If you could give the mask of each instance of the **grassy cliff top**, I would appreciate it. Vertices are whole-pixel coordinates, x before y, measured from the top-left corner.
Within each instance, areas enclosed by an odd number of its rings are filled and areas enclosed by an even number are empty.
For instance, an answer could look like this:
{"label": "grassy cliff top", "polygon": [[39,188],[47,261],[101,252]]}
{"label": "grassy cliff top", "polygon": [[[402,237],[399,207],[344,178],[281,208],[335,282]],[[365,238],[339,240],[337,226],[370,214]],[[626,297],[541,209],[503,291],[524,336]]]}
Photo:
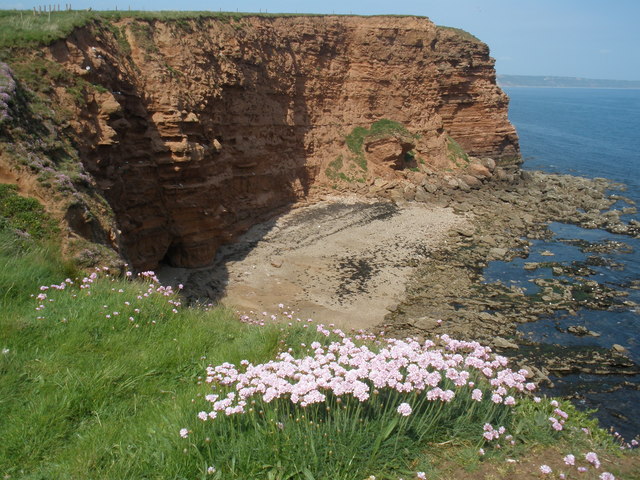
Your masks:
{"label": "grassy cliff top", "polygon": [[[96,21],[115,21],[125,18],[130,18],[147,21],[152,20],[170,21],[208,18],[226,21],[233,19],[237,20],[246,17],[263,17],[267,18],[288,17],[360,16],[361,15],[336,15],[289,13],[263,13],[207,11],[89,11],[85,10],[52,12],[42,13],[34,15],[33,10],[0,10],[0,48],[25,47],[40,45],[47,45],[61,38],[65,38],[75,29]],[[438,26],[456,33],[466,40],[479,41],[475,36],[463,30],[451,27]],[[428,18],[414,15],[373,15],[389,17],[409,17]]]}

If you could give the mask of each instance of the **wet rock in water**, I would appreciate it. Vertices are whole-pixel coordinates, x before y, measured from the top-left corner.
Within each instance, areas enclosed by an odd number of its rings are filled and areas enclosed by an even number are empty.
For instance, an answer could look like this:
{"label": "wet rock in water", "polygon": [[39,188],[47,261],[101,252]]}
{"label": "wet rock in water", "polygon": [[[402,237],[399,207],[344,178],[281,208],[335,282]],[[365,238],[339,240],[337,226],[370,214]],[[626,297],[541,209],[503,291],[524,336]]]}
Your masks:
{"label": "wet rock in water", "polygon": [[507,255],[508,251],[507,249],[498,247],[494,247],[489,250],[489,258],[490,260],[494,260],[503,259]]}
{"label": "wet rock in water", "polygon": [[[422,335],[428,338],[443,332],[457,338],[489,344],[510,357],[515,364],[526,367],[531,378],[551,385],[549,375],[587,374],[592,375],[637,375],[640,367],[625,355],[626,349],[619,344],[607,349],[592,345],[564,346],[532,341],[518,330],[520,324],[558,315],[566,319],[585,309],[606,311],[615,308],[628,308],[625,290],[597,281],[596,270],[588,267],[600,265],[611,268],[611,264],[595,258],[570,263],[552,258],[547,261],[521,262],[523,270],[544,273],[549,279],[530,274],[533,292],[520,286],[487,281],[482,274],[489,260],[506,260],[515,255],[526,260],[534,240],[549,240],[555,236],[548,226],[549,222],[560,222],[595,228],[620,229],[619,214],[603,215],[615,202],[606,195],[611,182],[531,172],[523,176],[496,166],[492,179],[485,188],[466,193],[458,189],[441,191],[430,199],[448,205],[471,222],[452,231],[447,244],[429,254],[429,262],[419,265],[414,282],[407,285],[407,298],[402,304],[402,311],[390,313],[385,319],[384,331],[393,336]],[[632,249],[622,242],[609,240],[594,243],[578,240],[554,239],[575,246],[584,252],[631,253]],[[580,325],[573,325],[559,331],[582,337],[596,337],[600,334]],[[624,289],[640,289],[640,280],[626,285]],[[542,257],[554,257],[552,250],[541,251]],[[435,320],[442,317],[442,325]],[[630,229],[626,234],[634,236]]]}
{"label": "wet rock in water", "polygon": [[521,366],[521,368],[526,370],[527,374],[524,375],[528,378],[532,380],[536,383],[541,384],[545,383],[547,384],[551,384],[549,377],[549,371],[544,371],[534,366],[529,365]]}
{"label": "wet rock in water", "polygon": [[601,334],[590,330],[583,326],[577,325],[579,326],[570,326],[567,328],[567,332],[577,336],[588,336],[597,337],[601,336]]}

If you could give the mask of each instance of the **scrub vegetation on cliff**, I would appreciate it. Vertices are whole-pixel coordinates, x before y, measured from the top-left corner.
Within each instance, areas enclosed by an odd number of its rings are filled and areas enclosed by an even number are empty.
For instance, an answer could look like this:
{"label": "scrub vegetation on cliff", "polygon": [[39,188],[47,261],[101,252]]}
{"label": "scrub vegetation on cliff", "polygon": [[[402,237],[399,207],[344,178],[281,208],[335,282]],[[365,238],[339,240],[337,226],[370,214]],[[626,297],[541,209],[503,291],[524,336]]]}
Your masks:
{"label": "scrub vegetation on cliff", "polygon": [[[264,312],[238,320],[231,311],[207,306],[184,307],[177,291],[160,285],[152,273],[144,272],[136,276],[106,269],[83,271],[62,259],[56,242],[44,244],[24,232],[18,213],[3,207],[2,216],[5,227],[0,234],[0,369],[3,379],[0,388],[0,438],[0,472],[4,478],[180,478],[250,479],[461,478],[460,468],[470,475],[523,461],[532,449],[556,452],[540,466],[558,471],[559,478],[614,478],[600,472],[620,473],[614,462],[627,457],[618,452],[618,443],[568,403],[536,398],[521,372],[509,371],[505,359],[472,342],[458,342],[444,335],[427,342],[388,340],[359,332],[350,337],[337,330],[297,319],[294,312],[282,311],[270,317]],[[30,201],[32,231],[49,228],[47,216]],[[22,201],[10,188],[2,205]]]}

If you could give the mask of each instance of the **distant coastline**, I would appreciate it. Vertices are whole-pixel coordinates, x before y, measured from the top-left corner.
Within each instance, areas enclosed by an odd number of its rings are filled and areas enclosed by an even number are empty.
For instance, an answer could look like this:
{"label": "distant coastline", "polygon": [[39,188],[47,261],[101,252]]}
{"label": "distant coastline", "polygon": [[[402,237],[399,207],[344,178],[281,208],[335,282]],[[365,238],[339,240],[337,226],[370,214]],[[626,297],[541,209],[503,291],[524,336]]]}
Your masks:
{"label": "distant coastline", "polygon": [[591,79],[576,77],[544,76],[512,75],[497,75],[497,82],[500,87],[525,87],[548,88],[593,88],[616,89],[640,89],[640,81],[616,80]]}

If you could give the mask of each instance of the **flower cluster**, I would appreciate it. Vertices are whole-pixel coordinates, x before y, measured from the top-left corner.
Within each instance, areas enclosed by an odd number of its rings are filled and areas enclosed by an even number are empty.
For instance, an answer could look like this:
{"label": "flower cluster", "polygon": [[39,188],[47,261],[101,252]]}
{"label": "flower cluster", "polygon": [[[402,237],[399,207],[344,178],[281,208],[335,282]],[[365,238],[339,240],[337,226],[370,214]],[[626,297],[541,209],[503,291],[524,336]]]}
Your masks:
{"label": "flower cluster", "polygon": [[[572,454],[567,454],[563,459],[566,466],[575,467],[577,472],[583,474],[589,470],[589,466],[591,466],[597,470],[601,465],[598,455],[594,452],[587,452],[584,456],[584,460],[588,463],[585,465],[578,465],[576,456]],[[609,472],[602,472],[598,478],[601,480],[615,480],[615,476]],[[542,465],[540,468],[541,473],[546,474],[552,473],[551,468],[546,465]],[[568,474],[564,473],[559,473],[557,478],[566,479],[568,478]]]}
{"label": "flower cluster", "polygon": [[483,432],[484,430],[483,437],[488,441],[497,440],[500,436],[504,434],[506,430],[504,426],[501,426],[496,429],[490,424],[488,423],[483,426]]}
{"label": "flower cluster", "polygon": [[[207,382],[226,387],[230,391],[222,400],[216,393],[206,397],[212,404],[212,412],[200,412],[199,419],[215,418],[220,411],[228,415],[244,413],[247,403],[258,398],[267,403],[281,398],[303,407],[323,402],[330,396],[339,398],[347,396],[363,402],[381,391],[392,391],[402,394],[423,394],[427,401],[449,402],[462,392],[477,401],[482,395],[477,393],[472,377],[485,378],[492,388],[492,402],[511,405],[515,402],[515,398],[507,393],[523,392],[535,388],[533,384],[525,383],[524,371],[514,372],[506,367],[506,358],[490,354],[491,350],[476,343],[455,340],[446,335],[440,337],[440,346],[429,339],[422,344],[410,339],[402,340],[388,339],[376,352],[365,345],[357,345],[341,331],[330,332],[319,324],[316,330],[325,336],[337,332],[342,339],[324,346],[317,342],[310,344],[313,355],[295,359],[289,351],[281,353],[276,360],[257,365],[243,361],[240,369],[233,364],[225,363],[207,368]],[[404,402],[397,407],[397,412],[404,416],[411,415],[410,404]]]}
{"label": "flower cluster", "polygon": [[[153,271],[140,272],[137,276],[147,289],[139,291],[135,299],[124,301],[121,305],[114,307],[103,305],[103,313],[106,320],[122,316],[127,318],[137,328],[136,318],[141,312],[142,307],[141,303],[146,299],[156,296],[168,297],[167,302],[173,306],[172,312],[177,313],[181,303],[175,290],[170,286],[162,286]],[[111,275],[109,267],[96,268],[88,275],[80,279],[73,280],[69,278],[59,284],[44,285],[39,288],[40,293],[32,296],[37,301],[36,312],[43,312],[48,304],[56,300],[50,292],[61,291],[76,286],[83,296],[90,296],[93,288],[100,279],[105,279],[114,281],[118,278]],[[125,290],[112,288],[113,293],[125,294]],[[132,272],[126,271],[126,279],[134,276]],[[45,319],[44,312],[36,319],[41,320]],[[71,298],[78,298],[78,293],[72,293]],[[131,304],[137,301],[137,305]],[[152,320],[152,324],[157,323]]]}
{"label": "flower cluster", "polygon": [[557,401],[553,400],[551,405],[556,407],[553,412],[553,415],[549,417],[548,421],[549,420],[554,430],[559,431],[563,430],[563,426],[565,422],[568,418],[568,414],[556,406],[558,405]]}

